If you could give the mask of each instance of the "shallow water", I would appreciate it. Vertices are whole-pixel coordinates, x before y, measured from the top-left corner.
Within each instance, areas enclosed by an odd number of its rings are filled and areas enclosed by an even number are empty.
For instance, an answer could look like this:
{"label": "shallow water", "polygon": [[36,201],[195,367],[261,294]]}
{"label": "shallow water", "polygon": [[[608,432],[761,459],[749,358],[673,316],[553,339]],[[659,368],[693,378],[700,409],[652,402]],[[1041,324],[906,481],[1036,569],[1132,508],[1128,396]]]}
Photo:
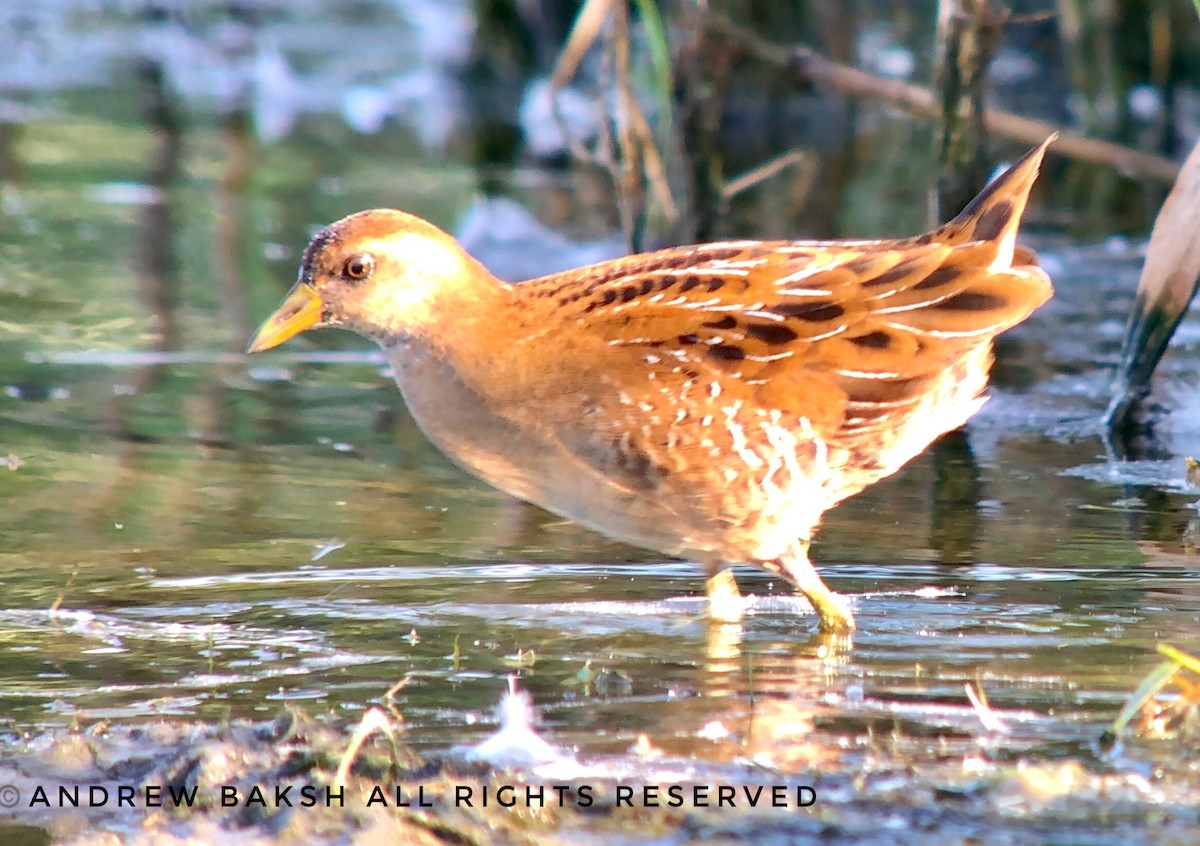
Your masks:
{"label": "shallow water", "polygon": [[[700,568],[618,544],[493,491],[448,464],[417,431],[373,350],[346,333],[321,333],[252,360],[240,354],[253,327],[285,290],[311,226],[380,203],[412,209],[452,229],[486,177],[457,157],[462,145],[431,157],[410,134],[360,135],[301,108],[292,134],[265,144],[185,99],[186,133],[150,129],[134,114],[161,93],[150,83],[125,87],[119,75],[91,90],[72,83],[25,99],[37,110],[8,141],[0,223],[0,556],[0,731],[15,750],[23,738],[76,725],[270,718],[292,704],[337,727],[355,721],[399,679],[411,677],[397,699],[412,747],[433,755],[491,732],[494,705],[514,674],[539,708],[543,736],[581,756],[639,767],[626,753],[640,740],[701,768],[766,760],[783,772],[852,776],[878,733],[904,747],[914,785],[947,780],[946,762],[1082,761],[1088,771],[1145,772],[1168,797],[1186,787],[1187,750],[1128,746],[1113,757],[1097,741],[1167,642],[1196,654],[1200,591],[1195,548],[1198,495],[1184,485],[1182,456],[1200,452],[1194,407],[1200,318],[1187,321],[1163,371],[1170,414],[1158,452],[1141,462],[1109,460],[1097,426],[1141,257],[1125,242],[1083,247],[1049,225],[1070,210],[1041,205],[1031,211],[1030,243],[1043,249],[1059,290],[1055,300],[1001,342],[992,399],[967,430],[828,515],[812,555],[831,586],[852,596],[860,629],[852,651],[826,652],[813,636],[811,611],[761,572],[738,571],[743,591],[755,597],[740,631],[705,624]],[[504,175],[511,189],[549,218],[574,221],[555,251],[612,229],[593,201],[597,179],[572,171],[516,168]],[[906,169],[894,142],[920,132],[897,117],[882,118],[860,144],[868,164],[847,190],[848,207]],[[1008,733],[986,733],[963,685],[981,687]],[[234,173],[239,152],[253,157],[250,175]],[[769,199],[738,214],[774,214]],[[896,212],[910,232],[921,214]]]}

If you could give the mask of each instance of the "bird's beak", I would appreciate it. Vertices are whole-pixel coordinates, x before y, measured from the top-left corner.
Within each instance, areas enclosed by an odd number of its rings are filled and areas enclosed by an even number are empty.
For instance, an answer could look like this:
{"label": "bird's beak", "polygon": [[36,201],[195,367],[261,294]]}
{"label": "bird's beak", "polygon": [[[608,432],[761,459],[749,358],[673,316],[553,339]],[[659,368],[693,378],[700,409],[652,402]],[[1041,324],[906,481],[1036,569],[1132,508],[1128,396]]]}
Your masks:
{"label": "bird's beak", "polygon": [[276,347],[296,335],[318,325],[322,315],[322,300],[314,288],[305,282],[297,282],[279,307],[261,324],[247,349],[247,353],[256,353]]}

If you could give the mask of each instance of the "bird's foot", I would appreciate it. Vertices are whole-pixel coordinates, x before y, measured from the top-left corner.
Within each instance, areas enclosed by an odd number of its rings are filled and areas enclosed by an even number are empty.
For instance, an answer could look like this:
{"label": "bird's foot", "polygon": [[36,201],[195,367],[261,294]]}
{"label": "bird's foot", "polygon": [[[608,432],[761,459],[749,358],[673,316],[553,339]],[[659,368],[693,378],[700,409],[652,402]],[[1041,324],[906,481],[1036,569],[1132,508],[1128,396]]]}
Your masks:
{"label": "bird's foot", "polygon": [[721,569],[710,576],[706,582],[706,590],[708,597],[708,617],[711,622],[723,624],[739,624],[743,617],[746,601],[741,595],[732,573],[729,569]]}
{"label": "bird's foot", "polygon": [[856,628],[850,601],[845,597],[830,590],[821,582],[820,590],[802,589],[803,593],[813,606],[818,616],[818,630],[823,634],[842,636],[849,636]]}
{"label": "bird's foot", "polygon": [[856,627],[849,599],[834,592],[827,587],[807,557],[807,541],[798,544],[789,555],[761,563],[765,568],[786,578],[793,584],[797,591],[805,596],[812,605],[818,617],[818,629],[819,633],[848,638]]}

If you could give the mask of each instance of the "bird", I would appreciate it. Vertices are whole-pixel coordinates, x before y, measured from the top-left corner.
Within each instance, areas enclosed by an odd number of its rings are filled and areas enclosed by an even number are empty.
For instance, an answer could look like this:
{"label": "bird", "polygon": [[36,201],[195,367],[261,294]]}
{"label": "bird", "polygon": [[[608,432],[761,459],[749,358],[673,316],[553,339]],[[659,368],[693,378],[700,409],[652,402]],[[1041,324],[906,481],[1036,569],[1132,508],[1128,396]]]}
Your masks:
{"label": "bird", "polygon": [[[1111,458],[1138,458],[1156,447],[1155,427],[1176,402],[1161,403],[1153,398],[1152,378],[1172,339],[1200,288],[1200,233],[1198,229],[1195,196],[1200,187],[1200,143],[1197,143],[1180,168],[1179,176],[1158,213],[1152,229],[1137,289],[1127,322],[1109,404],[1102,417],[1105,445]],[[1183,414],[1190,420],[1195,414]]]}
{"label": "bird", "polygon": [[712,618],[737,621],[745,605],[729,567],[753,565],[787,581],[815,608],[819,633],[848,638],[856,626],[850,600],[828,588],[808,558],[809,543],[824,512],[900,468],[941,434],[962,426],[983,403],[995,335],[1021,322],[1052,295],[1052,282],[1031,251],[1015,243],[1019,225],[1051,136],[994,179],[955,219],[923,235],[893,240],[724,240],[626,256],[513,284],[499,281],[435,224],[399,210],[375,209],[354,213],[317,231],[304,253],[295,285],[250,341],[248,353],[271,349],[307,329],[341,326],[380,345],[410,412],[428,439],[462,468],[505,492],[616,539],[703,565]]}

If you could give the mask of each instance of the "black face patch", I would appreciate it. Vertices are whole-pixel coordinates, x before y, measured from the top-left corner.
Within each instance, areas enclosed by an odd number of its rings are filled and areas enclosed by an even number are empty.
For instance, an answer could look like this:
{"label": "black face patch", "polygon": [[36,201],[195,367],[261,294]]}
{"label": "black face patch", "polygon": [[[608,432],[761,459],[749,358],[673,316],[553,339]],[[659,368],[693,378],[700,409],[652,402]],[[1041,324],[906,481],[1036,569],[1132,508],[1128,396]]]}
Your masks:
{"label": "black face patch", "polygon": [[315,234],[305,249],[301,263],[298,280],[314,287],[315,265],[315,260],[318,254],[322,253],[326,248],[339,240],[338,235],[334,227],[330,226],[324,228]]}

